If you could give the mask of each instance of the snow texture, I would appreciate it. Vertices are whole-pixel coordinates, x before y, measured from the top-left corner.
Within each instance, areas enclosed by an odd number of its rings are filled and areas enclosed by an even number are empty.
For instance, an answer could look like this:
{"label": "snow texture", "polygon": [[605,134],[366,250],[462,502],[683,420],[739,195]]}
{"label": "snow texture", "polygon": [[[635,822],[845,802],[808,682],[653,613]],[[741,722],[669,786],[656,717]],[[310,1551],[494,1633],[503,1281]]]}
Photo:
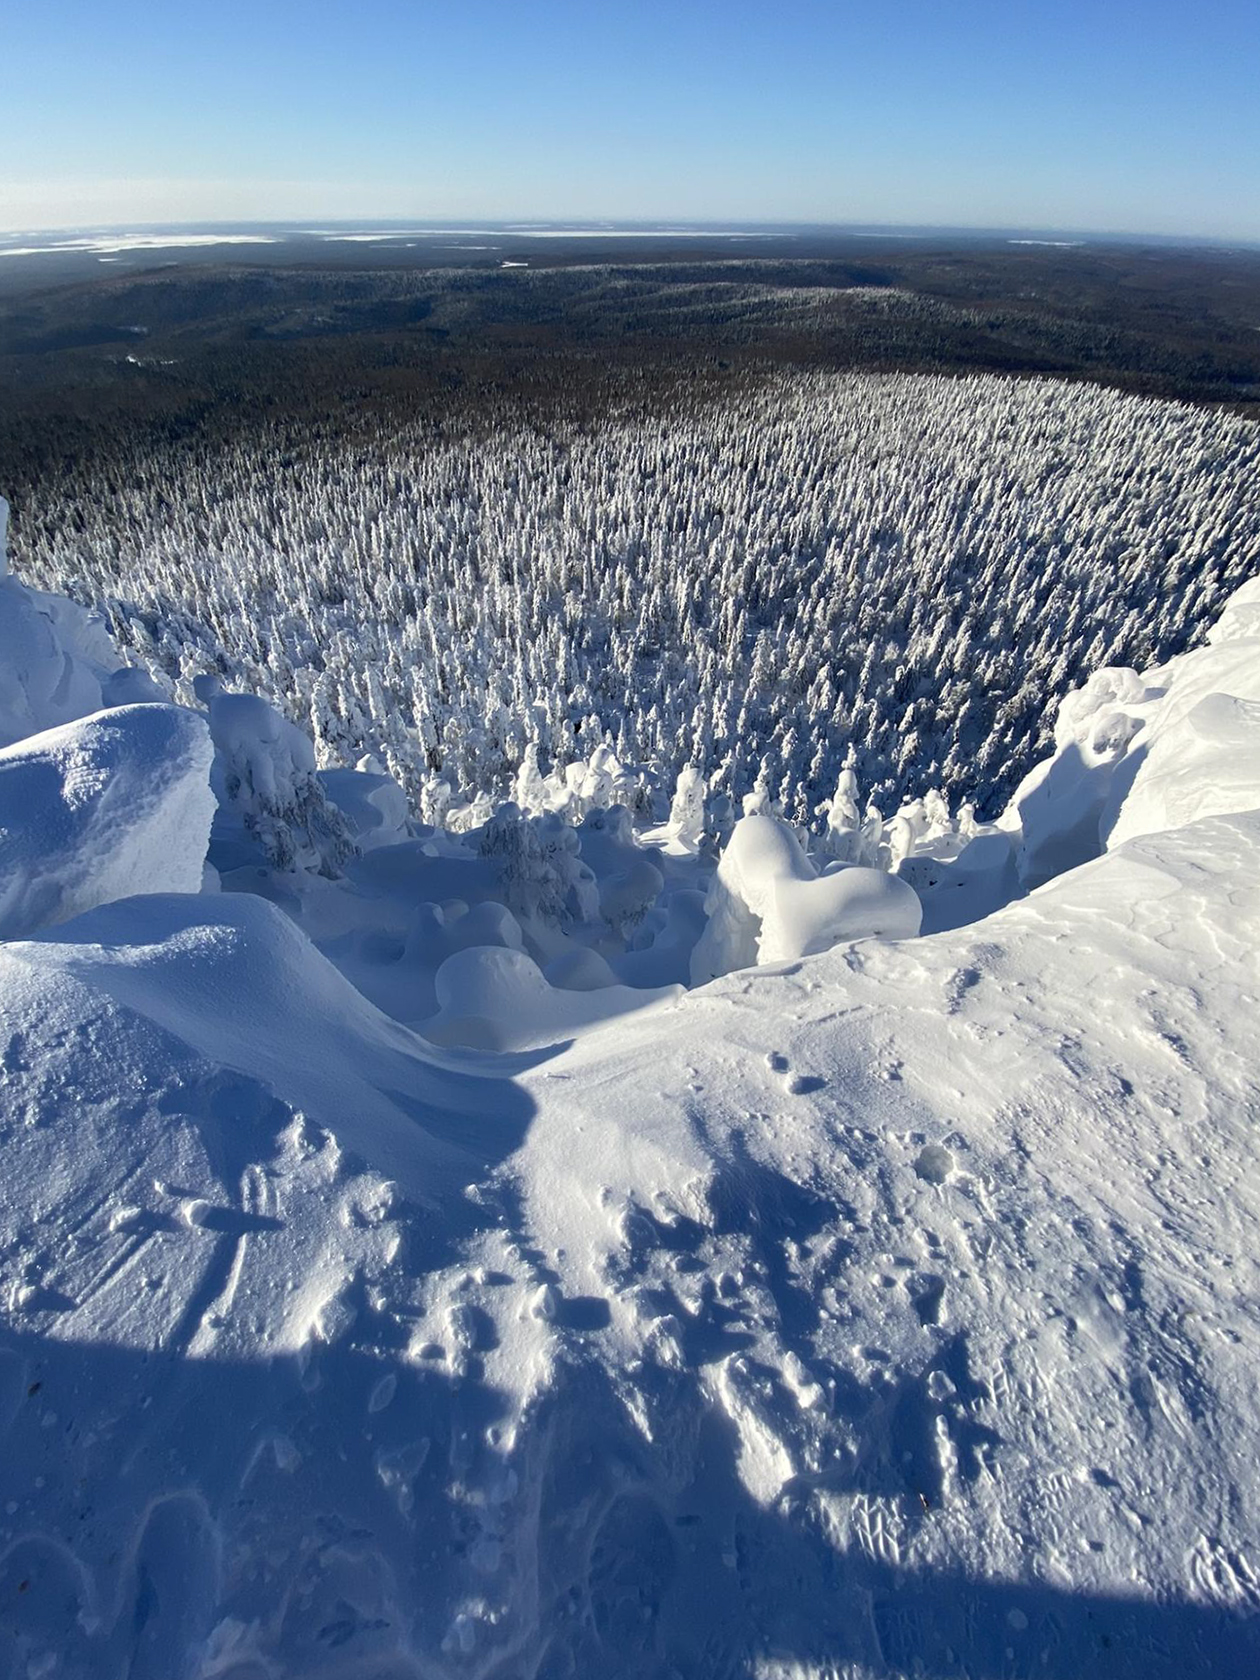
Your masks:
{"label": "snow texture", "polygon": [[136,705],[108,711],[36,735],[0,751],[0,939],[20,938],[102,904],[141,893],[199,891],[215,805],[209,782],[211,747],[204,721],[190,711],[167,705]]}
{"label": "snow texture", "polygon": [[[1260,817],[1254,613],[1245,593],[1208,646],[1145,675],[1109,675],[1066,706],[1055,760],[996,829],[913,806],[869,835],[937,901],[982,878],[1018,894],[1017,859],[1096,854],[971,924],[913,939],[919,899],[899,873],[824,857],[821,874],[766,799],[735,827],[718,866],[713,921],[695,914],[704,857],[636,841],[624,812],[590,810],[576,828],[514,812],[464,838],[425,826],[324,872],[318,855],[269,860],[240,803],[305,786],[311,766],[261,712],[232,706],[216,726],[225,891],[122,898],[0,946],[0,1675],[6,1680],[559,1680],[691,1680],[1208,1680],[1260,1671],[1259,1176],[1255,1169]],[[209,775],[209,732],[191,713],[143,704],[105,713],[4,755],[101,804],[125,784],[140,807],[172,763]],[[723,918],[721,958],[776,956],[622,1016],[626,965],[688,950]],[[637,860],[661,881],[636,927],[601,915],[601,888]],[[403,1022],[408,987],[413,1015],[482,1021],[495,1047],[441,1046]],[[97,740],[104,772],[76,782],[70,767]]]}

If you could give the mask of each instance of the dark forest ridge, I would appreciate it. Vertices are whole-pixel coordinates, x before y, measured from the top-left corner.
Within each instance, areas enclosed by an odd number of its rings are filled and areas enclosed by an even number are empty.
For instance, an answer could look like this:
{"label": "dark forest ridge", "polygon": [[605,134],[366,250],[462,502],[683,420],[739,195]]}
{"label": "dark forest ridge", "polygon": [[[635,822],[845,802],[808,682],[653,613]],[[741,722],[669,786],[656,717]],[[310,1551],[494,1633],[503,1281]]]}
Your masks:
{"label": "dark forest ridge", "polygon": [[417,218],[393,221],[267,222],[162,224],[0,231],[0,294],[88,279],[111,269],[125,273],[158,265],[206,265],[237,256],[268,266],[311,265],[374,269],[493,266],[497,262],[553,267],[591,261],[635,262],[756,255],[775,258],[862,257],[877,248],[882,256],[922,248],[1084,250],[1198,251],[1252,253],[1260,260],[1260,245],[1135,233],[1028,227],[978,228],[909,225],[578,220],[497,222],[473,217],[459,222]]}
{"label": "dark forest ridge", "polygon": [[[457,227],[202,230],[29,236],[0,245],[0,458],[12,427],[25,450],[43,418],[163,417],[195,411],[198,423],[241,420],[241,403],[308,411],[346,402],[432,407],[435,391],[513,388],[589,395],[615,362],[648,381],[786,363],[830,370],[991,371],[1061,375],[1254,413],[1260,397],[1260,250],[1033,235],[828,229],[532,226],[500,229],[470,223]],[[888,294],[888,310],[857,309],[859,291]]]}

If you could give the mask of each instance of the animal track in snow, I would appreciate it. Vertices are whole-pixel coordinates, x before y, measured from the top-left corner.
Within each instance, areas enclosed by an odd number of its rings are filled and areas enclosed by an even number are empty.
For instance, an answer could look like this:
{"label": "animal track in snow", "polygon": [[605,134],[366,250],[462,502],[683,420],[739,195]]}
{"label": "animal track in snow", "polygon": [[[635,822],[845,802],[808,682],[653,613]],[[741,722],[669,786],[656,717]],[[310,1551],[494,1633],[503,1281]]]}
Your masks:
{"label": "animal track in snow", "polygon": [[945,1291],[945,1280],[934,1274],[925,1274],[909,1280],[908,1287],[913,1305],[921,1323],[926,1327],[940,1322]]}

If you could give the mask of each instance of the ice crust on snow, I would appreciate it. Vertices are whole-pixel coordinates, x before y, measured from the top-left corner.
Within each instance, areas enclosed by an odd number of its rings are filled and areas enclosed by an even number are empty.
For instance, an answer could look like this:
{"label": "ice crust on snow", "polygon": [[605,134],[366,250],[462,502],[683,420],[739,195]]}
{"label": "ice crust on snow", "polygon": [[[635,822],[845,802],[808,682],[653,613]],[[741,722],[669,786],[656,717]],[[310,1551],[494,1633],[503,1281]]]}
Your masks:
{"label": "ice crust on snow", "polygon": [[[0,943],[0,1675],[270,1680],[537,1675],[756,1675],[759,1680],[1034,1675],[1060,1680],[1247,1675],[1260,1670],[1260,1446],[1254,1270],[1260,1224],[1254,1019],[1260,988],[1260,706],[1255,588],[1236,596],[1208,645],[1151,673],[1106,672],[1063,704],[1055,753],[996,828],[913,808],[899,815],[897,874],[855,860],[886,828],[857,826],[847,784],[818,867],[768,802],[733,827],[703,908],[713,830],[693,787],[660,844],[643,844],[622,812],[588,809],[575,826],[511,811],[467,839],[407,818],[375,768],[326,774],[263,712],[206,688],[211,718],[156,703],[100,712],[0,753],[0,826],[26,872],[5,909],[38,904],[45,867],[67,921],[16,911]],[[334,863],[307,819],[341,789],[350,848]],[[210,819],[211,751],[220,803],[211,853],[227,891],[198,893]],[[648,977],[694,960],[717,977],[688,993]],[[951,897],[993,913],[949,927]],[[571,798],[603,797],[583,771]]]}
{"label": "ice crust on snow", "polygon": [[209,781],[211,746],[204,720],[187,710],[167,705],[138,705],[107,711],[30,737],[0,751],[0,939],[20,938],[113,900],[150,892],[198,893],[215,804]]}

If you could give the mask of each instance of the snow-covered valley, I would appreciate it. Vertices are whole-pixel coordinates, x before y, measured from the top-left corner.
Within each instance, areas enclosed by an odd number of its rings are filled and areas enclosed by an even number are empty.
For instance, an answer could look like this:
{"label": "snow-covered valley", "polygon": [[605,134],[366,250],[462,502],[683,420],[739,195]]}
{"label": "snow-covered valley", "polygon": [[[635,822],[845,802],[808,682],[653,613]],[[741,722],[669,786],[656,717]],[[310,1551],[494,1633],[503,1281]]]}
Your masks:
{"label": "snow-covered valley", "polygon": [[1260,845],[1260,581],[1236,591],[1205,644],[1152,671],[1104,670],[1060,706],[1053,750],[994,823],[920,799],[885,824],[842,772],[821,835],[797,832],[763,783],[743,807],[684,772],[666,819],[632,825],[633,774],[606,745],[549,777],[527,760],[510,807],[474,801],[422,824],[379,763],[318,771],[312,744],[270,705],[204,677],[186,708],[120,660],[89,613],[3,577],[0,596],[0,1006],[4,1013],[0,1147],[0,1676],[268,1680],[755,1676],[757,1680],[1242,1675],[1260,1670],[1260,1178],[1255,1163]]}

